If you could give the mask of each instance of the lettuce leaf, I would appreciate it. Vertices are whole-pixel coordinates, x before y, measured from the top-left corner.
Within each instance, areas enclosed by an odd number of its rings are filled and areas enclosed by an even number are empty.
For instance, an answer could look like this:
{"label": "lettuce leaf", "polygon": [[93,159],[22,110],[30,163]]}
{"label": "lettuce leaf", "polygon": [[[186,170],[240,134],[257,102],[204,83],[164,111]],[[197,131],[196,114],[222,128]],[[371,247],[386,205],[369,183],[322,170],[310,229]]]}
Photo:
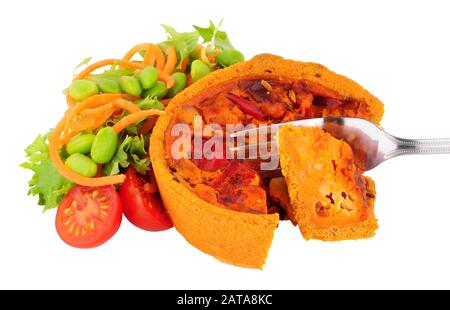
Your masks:
{"label": "lettuce leaf", "polygon": [[116,175],[120,173],[120,168],[127,168],[130,164],[128,157],[127,150],[129,147],[130,140],[128,142],[126,138],[118,147],[116,154],[114,156],[111,161],[104,166],[103,170],[103,174],[108,175]]}
{"label": "lettuce leaf", "polygon": [[219,30],[220,26],[222,25],[223,19],[216,25],[211,21],[209,21],[209,27],[203,28],[199,26],[193,25],[193,26],[204,41],[203,43],[210,43],[216,48],[223,50],[231,50],[235,49],[231,43],[226,32]]}
{"label": "lettuce leaf", "polygon": [[177,32],[173,27],[166,25],[161,25],[165,30],[168,36],[167,40],[162,42],[158,44],[163,51],[166,51],[168,47],[174,47],[177,51],[178,60],[177,68],[179,68],[182,62],[191,52],[195,50],[199,39],[199,35],[197,31],[189,32]]}
{"label": "lettuce leaf", "polygon": [[156,97],[152,98],[148,96],[147,97],[137,102],[136,101],[137,106],[143,110],[152,109],[164,110],[165,108],[165,107]]}
{"label": "lettuce leaf", "polygon": [[39,197],[38,204],[44,206],[44,211],[51,209],[56,208],[64,195],[74,186],[74,183],[64,178],[58,171],[51,160],[48,149],[48,134],[44,135],[39,135],[25,150],[27,158],[27,161],[21,164],[21,167],[28,169],[34,172],[29,182],[29,188],[28,195]]}
{"label": "lettuce leaf", "polygon": [[124,140],[120,144],[114,157],[109,163],[105,165],[103,171],[104,175],[115,175],[120,173],[120,169],[129,167],[131,165],[140,173],[144,174],[148,171],[150,163],[150,159],[147,154],[145,142],[149,138],[142,135],[138,136],[126,136]]}
{"label": "lettuce leaf", "polygon": [[87,57],[76,66],[73,71],[73,75],[75,75],[75,73],[79,68],[83,66],[88,65],[92,58],[93,57]]}

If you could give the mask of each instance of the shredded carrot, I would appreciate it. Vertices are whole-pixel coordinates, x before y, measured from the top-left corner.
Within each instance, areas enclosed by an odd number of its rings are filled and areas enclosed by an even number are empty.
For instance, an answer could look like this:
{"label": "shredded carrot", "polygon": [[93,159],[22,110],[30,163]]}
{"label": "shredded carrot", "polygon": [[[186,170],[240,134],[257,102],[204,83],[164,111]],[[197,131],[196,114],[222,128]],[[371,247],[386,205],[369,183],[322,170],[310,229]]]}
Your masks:
{"label": "shredded carrot", "polygon": [[156,58],[156,67],[159,71],[163,71],[165,64],[165,58],[164,54],[160,48],[156,45],[152,45],[150,48],[150,49],[154,54]]}
{"label": "shredded carrot", "polygon": [[93,118],[86,118],[75,121],[71,124],[70,129],[70,130],[67,137],[64,138],[68,141],[69,141],[71,137],[72,137],[81,131],[86,130],[92,129],[95,123],[95,119]]}
{"label": "shredded carrot", "polygon": [[206,55],[206,48],[202,47],[200,51],[200,55],[199,59],[206,63],[207,64],[209,64],[209,61]]}
{"label": "shredded carrot", "polygon": [[121,61],[121,66],[127,66],[125,62],[129,62],[134,55],[140,51],[144,50],[145,52],[144,58],[142,64],[150,66],[153,66],[156,60],[156,68],[163,71],[165,64],[165,58],[163,53],[160,48],[156,45],[149,43],[143,43],[135,46],[127,52]]}
{"label": "shredded carrot", "polygon": [[69,108],[73,107],[76,103],[72,98],[69,93],[69,90],[67,90],[66,97],[66,101]]}
{"label": "shredded carrot", "polygon": [[180,72],[184,72],[186,71],[189,60],[189,56],[186,56],[182,62],[180,68]]}
{"label": "shredded carrot", "polygon": [[201,59],[201,53],[203,48],[202,45],[198,44],[196,50],[197,48],[197,59]]}
{"label": "shredded carrot", "polygon": [[92,108],[96,107],[115,101],[116,99],[123,98],[136,98],[134,97],[130,97],[129,95],[125,94],[110,94],[104,93],[106,94],[99,94],[89,97],[83,101],[76,104],[73,108],[68,111],[70,117],[70,115],[74,115],[88,108]]}
{"label": "shredded carrot", "polygon": [[216,58],[219,54],[219,52],[217,51],[215,51],[213,52],[207,56],[208,59],[210,63],[216,63]]}
{"label": "shredded carrot", "polygon": [[78,103],[66,112],[66,123],[64,129],[64,133],[66,134],[72,121],[76,114],[80,113],[81,111],[86,109],[100,106],[111,102],[119,98],[126,98],[130,96],[123,94],[98,94],[93,96],[89,97],[83,101]]}
{"label": "shredded carrot", "polygon": [[150,52],[151,51],[147,51],[144,58],[143,63],[144,64],[148,66],[153,67],[155,64],[156,59],[156,55],[155,54]]}
{"label": "shredded carrot", "polygon": [[110,108],[106,110],[99,112],[94,117],[93,115],[86,117],[78,119],[73,120],[70,122],[69,129],[64,133],[64,137],[60,140],[59,147],[67,143],[75,136],[82,131],[88,130],[92,130],[100,126],[108,120],[114,111],[114,107],[110,105]]}
{"label": "shredded carrot", "polygon": [[132,57],[137,53],[143,50],[146,52],[146,56],[147,55],[149,50],[149,46],[153,44],[147,43],[141,43],[143,44],[138,44],[136,45],[132,48],[123,56],[122,60],[127,61],[131,60]]}
{"label": "shredded carrot", "polygon": [[174,47],[169,47],[167,50],[167,60],[163,70],[164,73],[168,74],[168,75],[172,73],[177,63],[177,58],[176,51]]}
{"label": "shredded carrot", "polygon": [[139,112],[141,109],[135,104],[129,101],[122,98],[119,98],[114,101],[114,106],[121,109],[126,110],[132,113]]}
{"label": "shredded carrot", "polygon": [[87,67],[77,75],[74,78],[74,80],[83,79],[87,77],[94,71],[100,68],[107,66],[120,65],[120,66],[129,68],[134,69],[142,69],[146,67],[146,64],[131,61],[116,59],[106,59],[92,64]]}
{"label": "shredded carrot", "polygon": [[168,89],[174,86],[174,81],[171,75],[169,75],[163,72],[158,70],[158,80],[165,82],[166,86]]}
{"label": "shredded carrot", "polygon": [[93,125],[94,127],[95,121],[95,119],[91,118],[83,118],[85,119],[81,119],[73,123],[70,127],[70,133],[76,134],[81,131],[91,129]]}
{"label": "shredded carrot", "polygon": [[[131,112],[135,112],[140,111],[139,107],[138,107],[133,103],[124,99],[124,98],[133,99],[137,98],[124,94],[99,94],[94,96],[90,97],[79,103],[67,112],[67,120],[64,129],[65,138],[62,140],[65,141],[76,133],[72,127],[73,123],[78,121],[76,115],[80,114],[91,113],[95,119],[95,115],[100,115],[100,118],[107,120],[104,115],[109,113],[110,117],[114,112],[116,107],[121,109],[125,109]],[[69,134],[69,127],[72,130]],[[93,109],[97,107],[97,110]],[[108,111],[111,110],[111,113]]]}
{"label": "shredded carrot", "polygon": [[146,118],[153,115],[162,115],[164,112],[160,110],[151,109],[149,110],[145,110],[134,113],[131,114],[123,118],[113,126],[113,130],[114,129],[116,133],[120,133],[123,129],[130,125]]}
{"label": "shredded carrot", "polygon": [[113,108],[115,106],[111,103],[110,103],[94,108],[86,109],[82,111],[81,112],[80,114],[84,117],[88,117],[95,118],[99,115],[104,113],[104,112]]}
{"label": "shredded carrot", "polygon": [[115,110],[113,106],[111,109],[105,111],[100,115],[96,118],[94,125],[93,124],[92,129],[98,128],[99,127],[103,124],[111,117]]}
{"label": "shredded carrot", "polygon": [[[105,66],[118,64],[124,67],[135,69],[143,69],[147,67],[145,64],[141,63],[123,60],[113,59],[105,59],[107,60],[100,61],[91,65],[86,68],[75,77],[74,80],[83,79],[89,76],[95,70]],[[166,83],[167,88],[171,88],[174,84],[172,77],[162,71],[164,67],[164,63],[162,63],[162,69],[158,69],[158,57],[157,59],[158,79]]]}
{"label": "shredded carrot", "polygon": [[91,130],[97,128],[106,122],[111,116],[114,112],[116,108],[113,102],[105,105],[95,108],[85,110],[80,113],[83,117],[93,120],[92,124],[88,127],[80,130],[80,129],[77,130],[76,126],[70,126],[70,130],[74,131],[69,134],[70,135],[76,134],[82,130]]}
{"label": "shredded carrot", "polygon": [[215,63],[215,58],[218,54],[218,52],[213,50],[208,56],[207,53],[207,49],[203,47],[202,48],[200,54],[200,59],[204,62],[209,65],[214,65]]}
{"label": "shredded carrot", "polygon": [[77,75],[74,77],[74,81],[75,80],[83,79],[89,76],[90,73],[100,68],[110,65],[114,65],[119,63],[119,60],[115,59],[104,59],[106,60],[99,61],[90,65],[83,70]]}
{"label": "shredded carrot", "polygon": [[110,103],[99,107],[90,109],[83,110],[78,116],[71,119],[67,119],[64,128],[68,128],[64,133],[64,137],[62,140],[63,143],[69,141],[74,136],[81,131],[94,129],[99,126],[107,120],[111,115],[114,111],[114,104]]}
{"label": "shredded carrot", "polygon": [[113,184],[122,183],[125,179],[125,175],[121,174],[113,176],[100,177],[96,178],[91,178],[82,176],[74,172],[65,166],[59,155],[58,149],[59,139],[62,133],[63,128],[66,120],[65,116],[58,124],[52,133],[49,142],[49,153],[52,160],[59,173],[67,179],[77,184],[85,186],[101,186]]}
{"label": "shredded carrot", "polygon": [[138,69],[140,70],[145,68],[147,66],[142,63],[135,62],[131,61],[127,61],[121,60],[119,62],[120,66],[129,68],[134,69]]}
{"label": "shredded carrot", "polygon": [[[60,147],[67,143],[75,136],[80,132],[86,130],[91,130],[99,126],[100,125],[96,125],[99,123],[98,119],[90,118],[85,118],[77,121],[73,121],[69,127],[68,131],[64,132],[64,136],[60,141],[58,145]],[[103,112],[106,113],[112,110],[110,110]]]}

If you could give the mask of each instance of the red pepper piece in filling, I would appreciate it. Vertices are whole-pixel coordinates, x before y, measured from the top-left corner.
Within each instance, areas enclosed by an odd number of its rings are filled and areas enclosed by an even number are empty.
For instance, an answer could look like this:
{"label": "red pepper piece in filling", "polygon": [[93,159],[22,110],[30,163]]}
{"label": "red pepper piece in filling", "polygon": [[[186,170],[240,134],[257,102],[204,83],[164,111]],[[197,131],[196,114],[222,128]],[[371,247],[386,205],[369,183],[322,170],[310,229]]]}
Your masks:
{"label": "red pepper piece in filling", "polygon": [[343,104],[343,102],[341,100],[337,99],[324,97],[320,97],[316,96],[315,98],[314,96],[314,105],[321,106],[325,106],[329,108],[330,109],[339,109]]}
{"label": "red pepper piece in filling", "polygon": [[225,97],[238,106],[241,111],[253,117],[258,120],[264,120],[264,116],[263,114],[257,106],[253,103],[247,100],[232,93],[228,93]]}
{"label": "red pepper piece in filling", "polygon": [[221,174],[211,181],[209,185],[215,188],[220,192],[226,192],[231,190],[236,187],[244,186],[249,185],[254,185],[259,186],[260,180],[258,174],[252,169],[247,165],[242,163],[236,162],[232,162]]}
{"label": "red pepper piece in filling", "polygon": [[296,91],[304,91],[310,93],[314,96],[316,96],[328,98],[339,99],[337,100],[343,99],[341,95],[335,91],[327,88],[317,83],[305,80],[302,80],[294,84],[295,89],[296,87]]}
{"label": "red pepper piece in filling", "polygon": [[[298,82],[294,84],[294,88],[296,92],[298,97],[302,97],[302,101],[305,99],[305,96],[310,96],[308,97],[313,98],[313,103],[309,98],[304,102],[309,103],[305,106],[302,102],[302,112],[303,114],[310,109],[311,104],[325,106],[331,109],[337,109],[341,107],[343,98],[335,91],[328,89],[321,85],[317,83],[312,82],[303,80]],[[305,115],[309,118],[313,115]],[[310,114],[310,112],[307,113]]]}

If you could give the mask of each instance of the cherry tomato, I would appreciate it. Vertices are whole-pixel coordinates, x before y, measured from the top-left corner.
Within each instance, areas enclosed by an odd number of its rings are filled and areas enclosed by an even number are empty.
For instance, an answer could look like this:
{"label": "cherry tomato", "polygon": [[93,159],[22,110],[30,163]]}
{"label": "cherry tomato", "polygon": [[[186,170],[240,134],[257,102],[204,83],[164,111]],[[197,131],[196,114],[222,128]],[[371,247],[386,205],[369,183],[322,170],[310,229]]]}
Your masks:
{"label": "cherry tomato", "polygon": [[75,185],[63,198],[58,207],[56,218],[56,230],[63,241],[72,246],[79,248],[90,248],[98,246],[110,239],[117,231],[120,226],[122,218],[122,208],[120,199],[113,185],[98,187],[90,187]]}
{"label": "cherry tomato", "polygon": [[127,219],[136,226],[142,229],[150,231],[159,231],[171,228],[173,225],[167,213],[162,204],[158,194],[156,184],[152,176],[147,179],[143,176],[138,174],[133,167],[129,167],[125,173],[126,179],[119,189],[119,193],[123,206],[123,211]]}

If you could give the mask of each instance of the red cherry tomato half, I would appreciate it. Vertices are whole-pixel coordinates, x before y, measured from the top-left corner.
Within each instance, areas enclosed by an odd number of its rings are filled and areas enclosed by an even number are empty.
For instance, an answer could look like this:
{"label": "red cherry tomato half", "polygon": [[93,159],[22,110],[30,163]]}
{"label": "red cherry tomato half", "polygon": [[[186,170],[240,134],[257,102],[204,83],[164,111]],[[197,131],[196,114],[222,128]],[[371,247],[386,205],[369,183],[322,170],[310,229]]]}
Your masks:
{"label": "red cherry tomato half", "polygon": [[159,231],[171,228],[173,225],[167,213],[162,204],[158,194],[156,184],[153,177],[148,178],[148,180],[143,176],[139,175],[133,167],[129,167],[125,173],[126,178],[119,190],[119,194],[122,201],[124,214],[129,221],[136,226],[142,229],[150,231]]}
{"label": "red cherry tomato half", "polygon": [[58,207],[56,218],[56,230],[63,241],[72,246],[79,248],[90,248],[98,246],[104,243],[116,233],[120,226],[122,218],[122,208],[120,199],[113,185],[98,187],[88,187],[75,185],[63,198]]}

